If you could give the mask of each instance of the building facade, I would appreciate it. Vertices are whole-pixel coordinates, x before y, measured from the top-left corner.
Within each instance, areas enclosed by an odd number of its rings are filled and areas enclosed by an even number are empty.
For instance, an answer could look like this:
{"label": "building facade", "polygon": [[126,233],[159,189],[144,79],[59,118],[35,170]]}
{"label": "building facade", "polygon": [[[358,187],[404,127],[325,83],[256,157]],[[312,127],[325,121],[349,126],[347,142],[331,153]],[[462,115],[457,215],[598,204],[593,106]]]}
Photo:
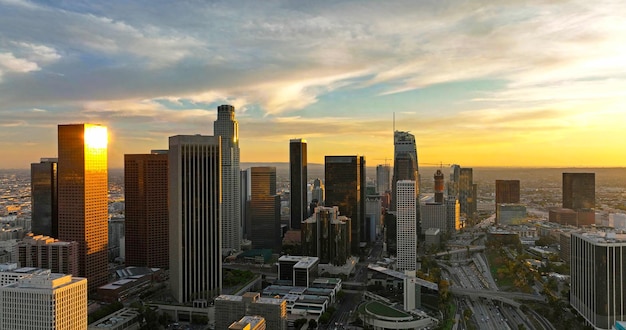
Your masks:
{"label": "building facade", "polygon": [[460,220],[460,204],[458,200],[455,196],[448,195],[445,201],[446,209],[446,213],[447,231],[448,235],[453,235],[462,228],[462,224]]}
{"label": "building facade", "polygon": [[[404,180],[408,180],[417,182],[416,189],[416,195],[419,196],[419,175],[417,151],[414,135],[408,132],[398,131],[394,131],[394,165],[392,183],[392,202],[391,209],[392,211],[396,210],[397,185],[397,181]],[[416,222],[420,220],[418,208]]]}
{"label": "building facade", "polygon": [[595,209],[595,173],[562,173],[562,182],[563,200],[562,207],[575,210],[584,209]]}
{"label": "building facade", "polygon": [[214,123],[214,136],[221,136],[222,190],[222,236],[223,234],[222,246],[224,252],[231,251],[240,251],[242,238],[241,227],[241,211],[240,180],[240,155],[238,129],[238,123],[235,117],[235,108],[230,105],[219,105],[218,110],[217,119]]}
{"label": "building facade", "polygon": [[359,253],[359,244],[362,238],[361,229],[365,220],[365,200],[364,171],[365,165],[364,157],[358,156],[325,156],[325,168],[326,200],[325,205],[338,207],[339,213],[351,219],[351,231],[350,235],[351,249],[351,254],[355,255]]}
{"label": "building facade", "polygon": [[571,281],[570,290],[570,302],[573,308],[588,322],[596,329],[611,329],[616,321],[626,320],[626,267],[626,235],[611,233],[595,232],[593,233],[571,233],[570,260]]}
{"label": "building facade", "polygon": [[391,181],[392,177],[391,172],[391,167],[386,164],[384,165],[377,165],[376,170],[376,188],[377,188],[376,192],[379,194],[384,194],[384,193],[392,190]]}
{"label": "building facade", "polygon": [[314,214],[308,219],[302,223],[302,237],[301,241],[303,254],[307,256],[316,257],[320,258],[320,263],[341,266],[345,264],[350,255],[350,243],[349,239],[350,225],[350,219],[344,216],[339,215],[338,207],[317,207]]}
{"label": "building facade", "polygon": [[447,234],[449,228],[447,220],[447,207],[445,204],[435,203],[426,203],[421,205],[422,216],[422,220],[421,233],[424,234],[428,229],[435,228],[440,229],[441,234]]}
{"label": "building facade", "polygon": [[79,274],[78,264],[79,250],[79,246],[77,242],[65,242],[46,236],[38,235],[36,236],[30,233],[14,247],[14,260],[18,261],[20,267],[31,267],[49,269],[55,273],[59,273],[75,275]]}
{"label": "building facade", "polygon": [[465,215],[469,219],[473,219],[476,214],[477,210],[477,186],[473,182],[473,168],[460,168],[459,175],[459,192],[460,212]]}
{"label": "building facade", "polygon": [[290,153],[290,224],[292,229],[300,229],[301,222],[308,218],[307,197],[307,142],[303,139],[290,139]]}
{"label": "building facade", "polygon": [[227,295],[220,295],[215,300],[215,329],[227,329],[234,322],[236,322],[246,315],[257,315],[264,318],[268,329],[287,330],[287,307],[286,300],[282,299],[261,297],[259,292],[246,292],[243,296]]}
{"label": "building facade", "polygon": [[58,207],[57,184],[57,172],[58,158],[42,158],[40,163],[31,163],[31,198],[32,218],[31,222],[32,232],[38,235],[50,236],[58,239]]}
{"label": "building facade", "polygon": [[246,221],[251,229],[247,237],[252,241],[252,249],[271,249],[275,252],[279,252],[281,247],[280,218],[280,197],[276,192],[276,167],[252,167],[248,170],[249,176],[246,181],[249,183],[249,198],[246,203],[247,207],[246,214],[248,218]]}
{"label": "building facade", "polygon": [[106,283],[108,279],[108,182],[107,151],[108,135],[106,126],[90,124],[58,125],[58,165],[57,169],[58,187],[58,221],[59,239],[63,241],[76,241],[79,245],[79,276],[88,278],[89,292],[95,291],[97,287]]}
{"label": "building facade", "polygon": [[42,330],[57,329],[80,330],[87,329],[87,280],[83,278],[78,278],[62,274],[52,274],[48,271],[43,271],[23,278],[14,283],[0,287],[0,329],[25,330]]}
{"label": "building facade", "polygon": [[154,151],[150,154],[125,154],[124,159],[125,215],[125,227],[126,265],[144,267],[169,268],[168,235],[169,212],[168,207],[168,156],[166,151],[160,152]]}
{"label": "building facade", "polygon": [[222,232],[220,207],[221,195],[221,182],[220,137],[195,135],[191,136],[178,135],[169,138],[168,180],[169,190],[169,245],[170,267],[170,286],[174,296],[181,304],[201,299],[210,300],[221,294],[222,278],[222,256],[221,249]]}
{"label": "building facade", "polygon": [[417,238],[416,213],[417,207],[417,194],[415,181],[409,180],[401,180],[396,183],[396,198],[397,212],[396,210],[397,224],[396,238],[397,244],[397,267],[398,271],[412,270],[416,270]]}

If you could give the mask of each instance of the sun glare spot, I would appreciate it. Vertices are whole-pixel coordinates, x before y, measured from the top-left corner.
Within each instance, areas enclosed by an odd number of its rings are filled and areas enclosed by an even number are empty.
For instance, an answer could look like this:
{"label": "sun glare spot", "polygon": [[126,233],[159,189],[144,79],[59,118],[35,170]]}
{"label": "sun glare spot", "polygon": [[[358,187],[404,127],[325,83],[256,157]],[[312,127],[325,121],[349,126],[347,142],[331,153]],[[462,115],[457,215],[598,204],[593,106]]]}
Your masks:
{"label": "sun glare spot", "polygon": [[84,135],[85,143],[88,147],[95,148],[107,148],[108,139],[107,128],[103,126],[86,126]]}

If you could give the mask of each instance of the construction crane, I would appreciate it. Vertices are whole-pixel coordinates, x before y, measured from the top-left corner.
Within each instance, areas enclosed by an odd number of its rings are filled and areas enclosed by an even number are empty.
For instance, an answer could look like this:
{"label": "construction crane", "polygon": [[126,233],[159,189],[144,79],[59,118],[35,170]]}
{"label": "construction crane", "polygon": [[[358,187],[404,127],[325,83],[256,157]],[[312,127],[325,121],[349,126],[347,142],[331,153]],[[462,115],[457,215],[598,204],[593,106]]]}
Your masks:
{"label": "construction crane", "polygon": [[439,165],[440,169],[444,168],[443,167],[443,165],[450,166],[454,164],[449,164],[441,162],[438,163],[419,163],[419,165]]}
{"label": "construction crane", "polygon": [[387,166],[389,166],[389,164],[388,160],[390,160],[390,158],[386,158],[382,159],[373,159],[376,160],[383,160],[385,161],[384,165]]}

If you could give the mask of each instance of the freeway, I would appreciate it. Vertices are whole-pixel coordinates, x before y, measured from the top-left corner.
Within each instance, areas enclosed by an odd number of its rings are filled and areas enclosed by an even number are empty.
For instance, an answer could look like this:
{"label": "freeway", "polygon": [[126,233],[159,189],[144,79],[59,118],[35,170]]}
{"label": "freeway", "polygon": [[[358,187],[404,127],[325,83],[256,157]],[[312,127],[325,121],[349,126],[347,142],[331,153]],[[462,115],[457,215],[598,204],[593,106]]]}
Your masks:
{"label": "freeway", "polygon": [[[470,289],[454,287],[450,287],[450,292],[457,295],[474,296],[478,297],[482,297],[490,299],[495,299],[508,303],[510,303],[502,299],[511,301],[514,299],[540,301],[545,303],[545,297],[536,295],[518,292],[507,292],[503,291],[483,290]],[[519,303],[515,303],[512,305],[519,305]]]}

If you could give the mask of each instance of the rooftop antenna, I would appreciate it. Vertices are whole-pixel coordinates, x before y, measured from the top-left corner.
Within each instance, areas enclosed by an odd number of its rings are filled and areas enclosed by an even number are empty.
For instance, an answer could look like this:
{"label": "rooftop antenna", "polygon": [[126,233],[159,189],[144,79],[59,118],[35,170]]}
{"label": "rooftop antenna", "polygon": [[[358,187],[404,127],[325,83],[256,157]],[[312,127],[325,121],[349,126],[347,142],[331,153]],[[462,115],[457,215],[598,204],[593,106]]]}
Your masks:
{"label": "rooftop antenna", "polygon": [[395,134],[395,112],[393,112],[393,131]]}

